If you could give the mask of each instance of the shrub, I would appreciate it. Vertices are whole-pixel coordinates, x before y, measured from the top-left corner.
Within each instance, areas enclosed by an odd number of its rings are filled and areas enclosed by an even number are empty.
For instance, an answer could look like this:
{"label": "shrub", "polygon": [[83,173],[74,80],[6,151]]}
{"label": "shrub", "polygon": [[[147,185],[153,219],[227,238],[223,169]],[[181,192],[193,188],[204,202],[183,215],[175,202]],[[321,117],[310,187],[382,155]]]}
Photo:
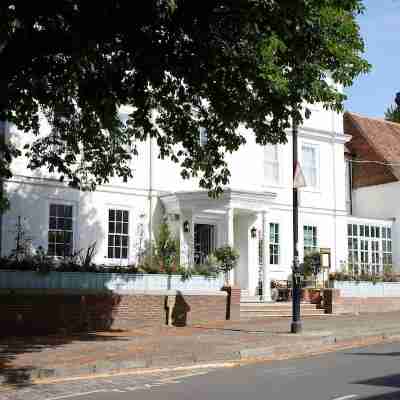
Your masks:
{"label": "shrub", "polygon": [[179,245],[179,241],[173,237],[166,222],[163,222],[160,227],[158,234],[155,241],[150,249],[149,243],[142,262],[139,266],[139,270],[143,272],[150,273],[181,274],[184,272],[180,264]]}
{"label": "shrub", "polygon": [[226,284],[228,280],[228,273],[237,266],[237,264],[239,257],[239,253],[228,245],[226,245],[216,249],[213,254],[217,261],[218,265],[218,271],[225,273]]}

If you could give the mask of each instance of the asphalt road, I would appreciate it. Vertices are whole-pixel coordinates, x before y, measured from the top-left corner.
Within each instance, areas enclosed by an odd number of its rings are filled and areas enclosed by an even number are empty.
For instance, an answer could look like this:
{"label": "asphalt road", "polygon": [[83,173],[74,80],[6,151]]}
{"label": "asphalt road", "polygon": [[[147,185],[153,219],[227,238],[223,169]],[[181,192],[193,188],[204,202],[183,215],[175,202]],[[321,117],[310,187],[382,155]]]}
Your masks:
{"label": "asphalt road", "polygon": [[0,391],[0,399],[59,400],[69,399],[74,400],[159,400],[172,399],[181,400],[185,399],[198,400],[212,399],[225,400],[326,400],[386,400],[393,399],[400,400],[400,343],[394,343],[349,350],[303,359],[255,364],[235,368],[183,371],[171,373],[166,372],[149,376],[123,376],[27,387],[12,391]]}

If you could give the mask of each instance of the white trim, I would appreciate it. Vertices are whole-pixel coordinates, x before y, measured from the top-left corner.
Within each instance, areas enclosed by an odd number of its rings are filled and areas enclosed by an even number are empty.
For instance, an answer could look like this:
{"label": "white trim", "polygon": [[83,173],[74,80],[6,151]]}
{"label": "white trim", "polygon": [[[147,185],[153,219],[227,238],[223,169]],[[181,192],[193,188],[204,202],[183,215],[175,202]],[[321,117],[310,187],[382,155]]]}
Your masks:
{"label": "white trim", "polygon": [[[344,134],[340,132],[332,132],[332,130],[319,129],[308,127],[300,126],[298,132],[299,138],[304,138],[312,140],[316,140],[320,142],[327,142],[331,143],[333,141],[340,144],[344,144],[351,140],[351,135]],[[292,132],[291,128],[285,131],[287,136],[291,136]]]}
{"label": "white trim", "polygon": [[379,226],[384,227],[391,227],[395,220],[395,218],[386,219],[368,218],[364,217],[348,216],[347,221],[347,223],[351,224],[355,224],[359,223],[367,225],[370,224]]}

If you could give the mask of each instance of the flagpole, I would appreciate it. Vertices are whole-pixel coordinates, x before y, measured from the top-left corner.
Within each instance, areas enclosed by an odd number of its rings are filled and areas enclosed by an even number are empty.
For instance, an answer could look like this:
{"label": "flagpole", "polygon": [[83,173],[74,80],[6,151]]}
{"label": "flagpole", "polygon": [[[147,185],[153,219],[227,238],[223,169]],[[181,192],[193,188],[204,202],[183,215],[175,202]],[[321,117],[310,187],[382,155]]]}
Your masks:
{"label": "flagpole", "polygon": [[298,333],[302,331],[302,324],[300,312],[301,284],[299,277],[299,265],[298,242],[298,189],[295,180],[295,176],[298,165],[298,147],[297,143],[298,131],[297,123],[292,118],[292,136],[293,158],[293,255],[292,278],[292,314],[291,333]]}

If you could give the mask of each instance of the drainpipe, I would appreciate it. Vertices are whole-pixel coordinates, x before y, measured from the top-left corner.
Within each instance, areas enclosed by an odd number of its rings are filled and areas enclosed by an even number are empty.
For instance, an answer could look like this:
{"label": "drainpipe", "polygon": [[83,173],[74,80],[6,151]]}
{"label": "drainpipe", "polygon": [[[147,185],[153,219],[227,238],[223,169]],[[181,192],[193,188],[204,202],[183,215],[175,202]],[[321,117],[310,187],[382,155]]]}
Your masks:
{"label": "drainpipe", "polygon": [[[0,120],[0,147],[2,148],[5,144],[6,125],[6,121],[2,120]],[[2,250],[3,230],[3,212],[0,212],[0,258],[2,255]],[[0,179],[0,197],[2,198],[4,194],[4,183],[2,179]]]}
{"label": "drainpipe", "polygon": [[152,137],[149,137],[149,188],[148,192],[149,208],[149,223],[148,227],[149,233],[149,256],[150,266],[152,266],[152,253],[153,249],[152,236],[152,227],[153,223],[152,218],[152,212],[153,204],[152,200],[153,180],[153,154]]}
{"label": "drainpipe", "polygon": [[349,177],[349,186],[348,191],[349,189],[350,205],[350,215],[353,215],[353,194],[352,196],[353,181],[352,176],[353,172],[353,168],[352,159],[347,160],[347,161],[349,165],[348,171]]}

